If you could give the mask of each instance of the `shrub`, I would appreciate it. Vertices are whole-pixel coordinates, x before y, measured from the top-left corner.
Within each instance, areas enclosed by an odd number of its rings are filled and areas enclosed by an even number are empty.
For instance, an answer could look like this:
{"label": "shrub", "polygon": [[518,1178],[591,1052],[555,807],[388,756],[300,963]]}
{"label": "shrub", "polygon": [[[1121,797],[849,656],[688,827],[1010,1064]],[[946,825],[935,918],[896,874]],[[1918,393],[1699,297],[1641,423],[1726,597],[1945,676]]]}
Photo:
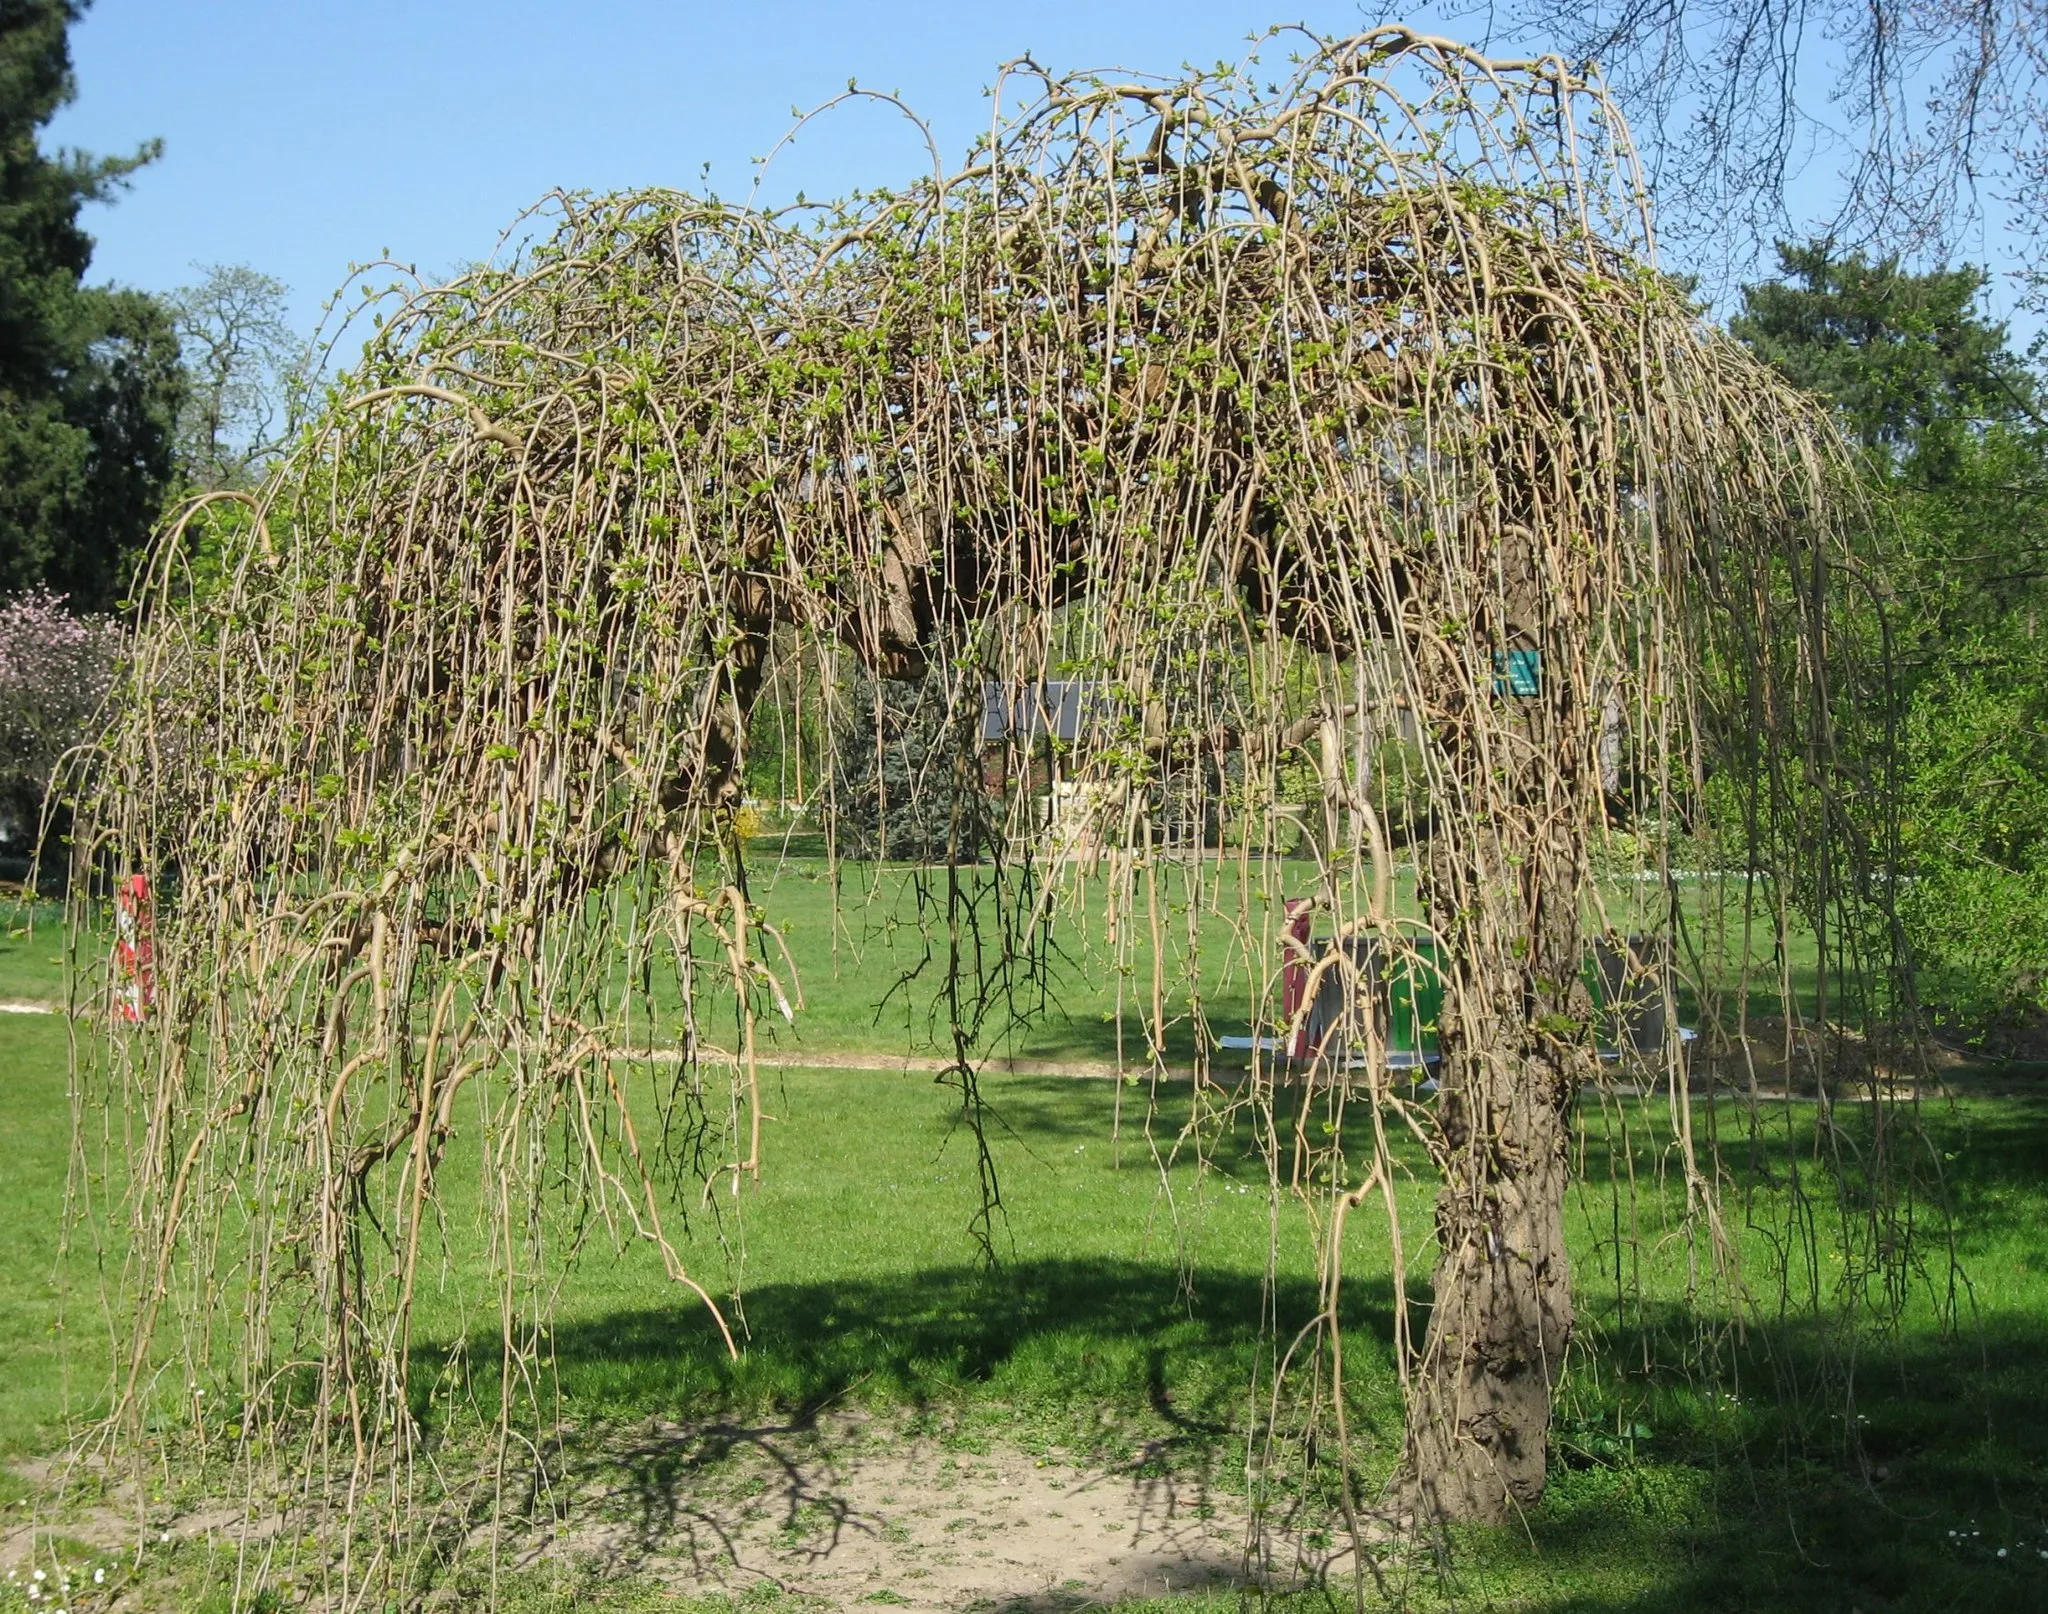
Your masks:
{"label": "shrub", "polygon": [[34,588],[0,604],[0,837],[18,847],[35,840],[51,775],[63,753],[86,735],[91,719],[110,686],[121,645],[121,629],[111,619],[75,616],[64,609],[64,596]]}
{"label": "shrub", "polygon": [[1970,1017],[1995,1016],[2027,1004],[2048,1004],[2048,689],[2038,657],[2029,658],[2019,644],[1993,644],[1931,679],[1917,692],[1907,714],[1908,768],[1902,791],[1902,852],[1912,877],[1900,894],[1900,915],[1923,971],[1922,994]]}

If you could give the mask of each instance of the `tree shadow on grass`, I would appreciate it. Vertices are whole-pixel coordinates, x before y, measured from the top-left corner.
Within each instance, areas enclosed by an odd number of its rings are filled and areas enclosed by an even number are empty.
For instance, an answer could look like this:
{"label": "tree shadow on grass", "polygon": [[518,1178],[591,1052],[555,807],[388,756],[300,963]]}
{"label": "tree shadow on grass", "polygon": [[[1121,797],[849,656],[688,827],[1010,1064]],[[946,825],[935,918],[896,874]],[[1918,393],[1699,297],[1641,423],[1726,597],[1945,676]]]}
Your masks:
{"label": "tree shadow on grass", "polygon": [[1632,1327],[1603,1329],[1579,1395],[1561,1398],[1548,1493],[1519,1529],[1464,1533],[1452,1558],[1452,1582],[1481,1607],[1491,1595],[1516,1608],[1634,1614],[1670,1609],[1832,1614],[2048,1607],[2048,1398],[2048,1339],[2032,1317],[2004,1316],[1947,1335],[1931,1328],[1849,1339],[1839,1322],[1799,1318],[1759,1327],[1692,1369],[1641,1370],[1646,1333],[1668,1344],[1690,1325],[1672,1306]]}
{"label": "tree shadow on grass", "polygon": [[[992,1271],[964,1265],[876,1279],[765,1286],[745,1296],[743,1356],[726,1360],[710,1323],[697,1308],[641,1310],[557,1325],[551,1361],[574,1425],[557,1485],[602,1522],[582,1529],[575,1548],[634,1574],[667,1565],[711,1586],[860,1561],[893,1524],[876,1502],[904,1484],[904,1451],[1021,1467],[1027,1504],[1038,1454],[1104,1509],[1136,1543],[1113,1549],[1164,1585],[1202,1588],[1243,1579],[1241,1527],[1226,1549],[1208,1522],[1219,1511],[1242,1515],[1248,1386],[1272,1342],[1259,1320],[1272,1315],[1288,1335],[1317,1310],[1313,1284],[1232,1272],[1199,1275],[1191,1287],[1171,1265],[1104,1260],[1019,1263]],[[1389,1362],[1365,1343],[1353,1424],[1390,1462],[1399,1426]],[[1360,1281],[1346,1297],[1345,1323],[1363,1343],[1392,1336],[1387,1285]]]}
{"label": "tree shadow on grass", "polygon": [[[587,1475],[606,1474],[623,1554],[721,1553],[719,1476],[740,1467],[760,1481],[783,1529],[828,1556],[879,1523],[845,1479],[859,1464],[846,1442],[924,1438],[964,1451],[1040,1451],[1150,1492],[1146,1504],[1168,1519],[1242,1500],[1248,1386],[1271,1337],[1259,1325],[1270,1304],[1283,1339],[1315,1309],[1312,1287],[1229,1272],[1203,1275],[1191,1300],[1170,1264],[1044,1261],[991,1273],[964,1266],[876,1280],[766,1286],[746,1297],[746,1354],[728,1364],[697,1313],[663,1308],[563,1324],[554,1341],[560,1383],[587,1442],[575,1454]],[[1602,1328],[1598,1381],[1569,1410],[1596,1429],[1615,1417],[1653,1430],[1638,1444],[1559,1439],[1549,1495],[1517,1528],[1459,1533],[1445,1571],[1412,1579],[1414,1602],[1638,1614],[1654,1609],[1851,1610],[2048,1607],[2048,1397],[2048,1337],[2027,1317],[2003,1317],[1947,1339],[1930,1333],[1867,1341],[1855,1359],[1855,1396],[1844,1393],[1842,1339],[1814,1321],[1787,1321],[1724,1351],[1715,1370],[1637,1372],[1648,1332],[1667,1342],[1694,1325],[1668,1307],[1632,1326]],[[1352,1285],[1346,1307],[1355,1417],[1368,1468],[1389,1466],[1399,1441],[1399,1403],[1390,1359],[1391,1297],[1383,1280]]]}
{"label": "tree shadow on grass", "polygon": [[[1586,1294],[1586,1356],[1561,1404],[1549,1495],[1517,1528],[1460,1533],[1443,1573],[1418,1571],[1407,1584],[1415,1604],[1646,1614],[1657,1608],[1796,1612],[2048,1607],[2048,1332],[2039,1324],[2039,1285],[1990,1290],[1947,1333],[1924,1321],[1856,1332],[1799,1310],[1718,1332],[1675,1303],[1609,1310]],[[1023,1261],[992,1272],[966,1264],[832,1282],[768,1284],[744,1296],[744,1357],[728,1363],[704,1314],[680,1305],[561,1320],[553,1340],[554,1367],[579,1438],[570,1455],[607,1488],[627,1552],[721,1552],[720,1474],[748,1466],[784,1529],[830,1554],[877,1523],[845,1483],[849,1413],[888,1440],[929,1438],[966,1450],[1045,1452],[1126,1483],[1155,1485],[1157,1509],[1169,1517],[1243,1495],[1243,1447],[1257,1372],[1316,1308],[1308,1281],[1202,1268],[1187,1282],[1170,1261]],[[1950,1201],[1983,1259],[2037,1260],[2048,1143],[2048,1109],[2009,1107],[1930,1112],[1921,1151],[1946,1160]],[[1371,1475],[1391,1466],[1401,1430],[1388,1283],[1363,1276],[1346,1287],[1353,1418]],[[1034,1137],[1072,1125],[1063,1087],[1019,1084],[1012,1115]],[[1824,1202],[1830,1190],[1812,1170],[1812,1114],[1802,1110],[1780,1146],[1806,1157],[1809,1188]],[[1618,1164],[1596,1143],[1586,1161],[1596,1175]],[[1665,1141],[1648,1131],[1637,1142],[1649,1160]]]}
{"label": "tree shadow on grass", "polygon": [[[1182,1428],[1189,1438],[1220,1439],[1243,1426],[1243,1396],[1255,1362],[1272,1344],[1261,1318],[1272,1317],[1286,1336],[1314,1316],[1318,1297],[1309,1280],[1227,1270],[1183,1273],[1170,1263],[1106,1259],[1019,1261],[990,1270],[969,1264],[833,1282],[772,1284],[748,1291],[734,1313],[744,1350],[738,1362],[725,1359],[712,1325],[699,1309],[684,1305],[560,1323],[554,1332],[554,1362],[565,1394],[594,1414],[688,1418],[770,1407],[802,1419],[853,1394],[867,1404],[947,1413],[981,1400],[1001,1404],[1007,1416],[1043,1420],[1047,1438],[1061,1437],[1103,1413],[1149,1410],[1162,1431]],[[1364,1376],[1389,1366],[1383,1342],[1391,1337],[1391,1296],[1384,1279],[1347,1285],[1344,1321],[1349,1333],[1382,1346]]]}

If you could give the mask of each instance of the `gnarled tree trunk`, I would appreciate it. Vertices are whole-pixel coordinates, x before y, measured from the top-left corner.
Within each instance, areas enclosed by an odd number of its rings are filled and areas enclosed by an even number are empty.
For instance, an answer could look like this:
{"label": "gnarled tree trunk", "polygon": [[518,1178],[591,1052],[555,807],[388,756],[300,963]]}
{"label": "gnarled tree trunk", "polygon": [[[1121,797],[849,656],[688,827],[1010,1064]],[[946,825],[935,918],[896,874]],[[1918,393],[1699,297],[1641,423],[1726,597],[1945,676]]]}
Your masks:
{"label": "gnarled tree trunk", "polygon": [[[1539,952],[1554,961],[1565,947],[1533,947],[1528,959],[1494,957],[1491,979],[1475,972],[1446,1001],[1438,1115],[1449,1160],[1435,1215],[1439,1250],[1429,1324],[1408,1410],[1406,1469],[1413,1507],[1435,1518],[1497,1522],[1540,1499],[1546,1481],[1551,1395],[1573,1334],[1574,1312],[1563,1222],[1572,1100],[1580,1081],[1576,1052],[1538,1028],[1574,1016],[1553,987],[1561,976],[1532,967]],[[1557,942],[1576,941],[1577,926],[1557,925]],[[1576,984],[1576,964],[1561,979]]]}

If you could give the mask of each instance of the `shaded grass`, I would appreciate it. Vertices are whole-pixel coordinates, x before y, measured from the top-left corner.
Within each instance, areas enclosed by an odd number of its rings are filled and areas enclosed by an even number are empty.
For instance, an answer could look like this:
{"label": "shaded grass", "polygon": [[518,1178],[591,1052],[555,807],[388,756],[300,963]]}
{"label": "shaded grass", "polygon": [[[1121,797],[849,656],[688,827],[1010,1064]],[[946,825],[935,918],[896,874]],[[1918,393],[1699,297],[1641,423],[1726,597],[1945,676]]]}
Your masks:
{"label": "shaded grass", "polygon": [[[973,1141],[959,1121],[957,1096],[918,1076],[789,1071],[772,1079],[765,1181],[731,1199],[721,1185],[706,1204],[689,1193],[693,1274],[726,1300],[745,1353],[728,1363],[702,1306],[668,1283],[645,1247],[587,1259],[556,1312],[553,1365],[562,1396],[579,1417],[726,1416],[815,1408],[854,1392],[868,1402],[974,1418],[985,1405],[1009,1428],[1040,1443],[1125,1444],[1132,1429],[1172,1437],[1178,1412],[1193,1408],[1211,1437],[1241,1427],[1266,1306],[1289,1332],[1316,1310],[1313,1254],[1302,1219],[1283,1203],[1276,1220],[1248,1118],[1211,1128],[1207,1161],[1190,1148],[1166,1163],[1189,1098],[1185,1085],[1166,1087],[1148,1140],[1142,1089],[1054,1078],[987,1078],[992,1138],[1007,1215],[996,1223],[997,1266],[977,1262],[969,1227],[980,1201]],[[469,1336],[471,1361],[496,1361],[496,1296],[468,1281],[475,1265],[458,1258],[421,1307],[420,1331],[443,1341]],[[1363,1270],[1352,1290],[1350,1316],[1367,1357],[1389,1337],[1384,1275]],[[452,1151],[443,1197],[456,1238],[469,1237],[475,1200]],[[1417,1186],[1405,1196],[1411,1237],[1427,1224],[1427,1198]],[[1359,1382],[1388,1410],[1392,1376],[1366,1373]],[[1385,1268],[1385,1240],[1360,1239]]]}

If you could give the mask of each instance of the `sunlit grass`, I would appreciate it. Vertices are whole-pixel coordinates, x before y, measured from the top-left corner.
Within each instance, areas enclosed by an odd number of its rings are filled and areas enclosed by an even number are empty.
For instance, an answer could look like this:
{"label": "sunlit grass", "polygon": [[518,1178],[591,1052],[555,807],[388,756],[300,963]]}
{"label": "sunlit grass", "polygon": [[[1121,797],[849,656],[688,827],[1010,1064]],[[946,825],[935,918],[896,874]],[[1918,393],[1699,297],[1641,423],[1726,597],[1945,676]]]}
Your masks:
{"label": "sunlit grass", "polygon": [[[1918,1185],[1916,1272],[1894,1327],[1851,1335],[1827,1322],[1848,1270],[1826,1252],[1863,1223],[1869,1184],[1828,1164],[1874,1145],[1865,1111],[1843,1107],[1838,1147],[1817,1132],[1811,1105],[1766,1105],[1754,1118],[1733,1102],[1700,1111],[1723,1141],[1722,1202],[1751,1307],[1709,1284],[1687,1302],[1698,1246],[1682,1237],[1683,1186],[1660,1097],[1589,1106],[1584,1181],[1570,1208],[1584,1332],[1560,1410],[1550,1495],[1520,1530],[1469,1535],[1446,1582],[1427,1575],[1406,1588],[1418,1606],[1612,1610],[2030,1607],[2048,1593],[2048,1401],[2038,1391],[2048,1367],[2048,1113],[2030,1101],[1927,1105],[1925,1133],[1891,1138]],[[1248,1125],[1216,1126],[1162,1169],[1190,1102],[1185,1084],[1150,1085],[993,1075],[984,1080],[1005,1210],[994,1226],[998,1265],[982,1263],[969,1230],[980,1200],[957,1093],[916,1075],[790,1069],[768,1076],[765,1179],[737,1196],[688,1181],[671,1203],[690,1216],[684,1258],[730,1309],[746,1350],[729,1364],[700,1305],[666,1281],[647,1249],[593,1241],[567,1279],[552,1333],[553,1378],[572,1426],[588,1431],[639,1418],[745,1417],[858,1403],[968,1441],[1003,1440],[1068,1458],[1110,1457],[1140,1436],[1221,1477],[1241,1472],[1249,1387],[1270,1344],[1266,1309],[1284,1337],[1314,1309],[1314,1266],[1302,1216],[1283,1188],[1275,1204]],[[90,1259],[69,1265],[69,1301],[55,1288],[69,1130],[65,1022],[55,1017],[0,1017],[0,1217],[0,1451],[44,1452],[97,1403],[105,1372]],[[465,1130],[443,1169],[449,1259],[426,1282],[416,1338],[423,1383],[460,1341],[489,1359],[497,1306],[480,1259],[476,1140]],[[1390,1351],[1391,1263],[1383,1218],[1358,1216],[1346,1251],[1353,1407],[1367,1473],[1384,1474],[1397,1446],[1399,1407]],[[875,953],[852,954],[834,976],[829,933],[779,885],[763,899],[796,910],[793,943],[810,974],[816,1020],[901,1052],[904,1028],[872,1025]],[[1426,1295],[1430,1186],[1414,1155],[1399,1199],[1415,1300]],[[1778,1240],[1800,1219],[1817,1233],[1820,1321],[1773,1262]],[[44,937],[0,955],[0,997],[25,995],[59,953]],[[1962,1275],[1952,1327],[1937,1304],[1949,1291],[1946,1201]],[[1082,1019],[1084,980],[1059,1000]]]}

